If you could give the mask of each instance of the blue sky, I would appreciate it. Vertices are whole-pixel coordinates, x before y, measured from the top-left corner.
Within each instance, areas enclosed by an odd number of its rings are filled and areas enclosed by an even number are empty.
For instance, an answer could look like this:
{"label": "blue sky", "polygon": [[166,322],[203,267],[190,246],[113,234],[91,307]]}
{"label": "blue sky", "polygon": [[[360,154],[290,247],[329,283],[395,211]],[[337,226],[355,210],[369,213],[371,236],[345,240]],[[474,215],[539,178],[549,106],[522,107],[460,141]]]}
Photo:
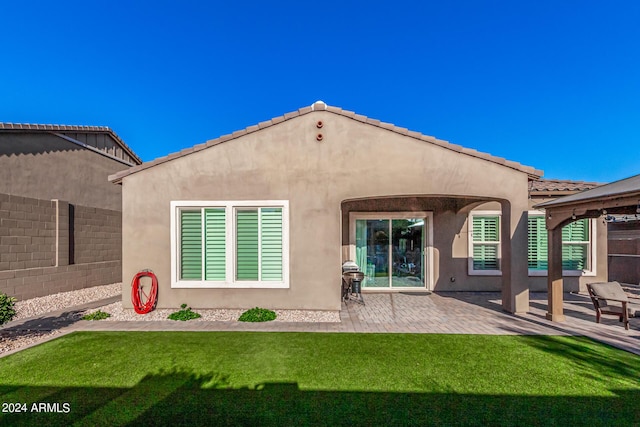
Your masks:
{"label": "blue sky", "polygon": [[640,174],[640,1],[543,0],[539,1],[333,1],[314,2],[292,1],[31,1],[2,3],[0,74],[0,122],[96,125],[110,126],[145,162],[312,104],[316,100],[544,170],[545,177],[605,182]]}

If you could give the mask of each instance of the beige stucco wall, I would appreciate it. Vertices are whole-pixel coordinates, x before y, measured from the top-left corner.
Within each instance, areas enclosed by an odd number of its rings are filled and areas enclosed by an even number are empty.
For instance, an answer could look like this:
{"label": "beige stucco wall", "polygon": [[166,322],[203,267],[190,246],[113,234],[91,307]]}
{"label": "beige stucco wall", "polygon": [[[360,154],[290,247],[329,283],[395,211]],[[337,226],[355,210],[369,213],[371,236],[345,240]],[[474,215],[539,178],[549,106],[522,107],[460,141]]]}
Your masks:
{"label": "beige stucco wall", "polygon": [[23,133],[1,132],[0,137],[0,193],[45,200],[58,199],[84,206],[121,211],[121,188],[112,184],[107,180],[109,175],[128,168],[127,165],[84,148],[51,134],[41,133]]}
{"label": "beige stucco wall", "polygon": [[[346,200],[392,196],[448,197],[471,196],[508,202],[505,221],[508,235],[517,235],[513,248],[513,259],[506,260],[505,273],[526,288],[526,241],[527,175],[514,169],[325,111],[316,111],[125,177],[123,181],[123,303],[131,307],[128,281],[141,269],[152,269],[159,278],[158,307],[178,307],[182,302],[196,308],[208,307],[245,308],[254,307],[338,310],[340,306],[340,268],[345,250],[341,227],[341,203]],[[288,200],[290,212],[290,289],[171,289],[170,284],[171,255],[170,240],[170,203],[174,200]],[[499,290],[502,277],[469,277],[466,272],[466,212],[451,212],[444,210],[434,218],[434,261],[437,265],[436,286],[446,289]],[[324,134],[321,143],[316,138],[318,133]],[[318,120],[323,122],[322,130],[316,127]],[[455,282],[450,281],[451,274],[457,277]]]}

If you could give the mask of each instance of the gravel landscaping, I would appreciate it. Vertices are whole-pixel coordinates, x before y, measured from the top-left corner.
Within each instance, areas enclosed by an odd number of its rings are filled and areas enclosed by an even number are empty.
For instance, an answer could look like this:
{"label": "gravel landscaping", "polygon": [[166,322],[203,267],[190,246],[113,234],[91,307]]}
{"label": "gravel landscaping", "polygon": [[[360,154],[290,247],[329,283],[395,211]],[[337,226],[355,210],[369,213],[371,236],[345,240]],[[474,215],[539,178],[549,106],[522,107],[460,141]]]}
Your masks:
{"label": "gravel landscaping", "polygon": [[[60,330],[40,330],[33,328],[12,326],[17,321],[33,318],[49,313],[56,312],[92,302],[120,295],[122,291],[122,283],[99,286],[15,302],[16,315],[12,322],[0,328],[0,354],[2,354],[32,345],[60,334]],[[167,316],[179,309],[157,309],[147,314],[142,315],[138,314],[132,309],[123,308],[122,303],[119,301],[115,303],[78,313],[63,314],[63,318],[73,321],[79,320],[83,315],[100,310],[108,313],[112,316],[102,321],[168,321]],[[339,311],[283,310],[274,310],[278,316],[273,322],[340,322]],[[190,322],[215,321],[237,321],[244,310],[234,309],[192,309],[202,316]]]}
{"label": "gravel landscaping", "polygon": [[[58,311],[91,302],[120,295],[122,291],[122,283],[100,286],[74,291],[55,294],[16,302],[16,315],[14,321],[41,315],[46,313]],[[137,314],[133,309],[123,308],[121,301],[115,303],[89,310],[75,317],[101,310],[112,315],[104,321],[158,321],[167,320],[167,316],[179,309],[157,309],[143,315]],[[285,310],[274,310],[278,316],[275,321],[284,322],[340,322],[339,311]],[[244,310],[236,309],[192,309],[203,316],[191,321],[236,321]]]}
{"label": "gravel landscaping", "polygon": [[81,305],[91,302],[120,295],[122,290],[122,283],[114,283],[116,284],[97,286],[83,289],[44,296],[16,302],[15,306],[16,310],[16,315],[13,321],[20,320]]}
{"label": "gravel landscaping", "polygon": [[[160,321],[167,320],[167,317],[179,309],[156,309],[149,313],[142,315],[138,314],[132,309],[123,308],[121,301],[99,308],[101,310],[110,314],[112,316],[102,321]],[[286,310],[274,310],[277,315],[275,322],[340,322],[339,312],[335,311]],[[190,320],[190,322],[215,321],[237,321],[240,316],[245,310],[235,309],[192,309],[202,316],[196,319]],[[95,309],[86,311],[89,313],[97,311],[98,309]]]}
{"label": "gravel landscaping", "polygon": [[[76,306],[118,295],[121,293],[121,283],[99,286],[61,293],[15,302],[16,315],[10,324],[0,327],[0,355],[36,344],[46,339],[50,339],[62,333],[58,330],[42,330],[12,327],[15,322],[70,308]],[[82,317],[82,313],[66,314],[65,319],[76,320]]]}
{"label": "gravel landscaping", "polygon": [[9,352],[17,350],[34,345],[42,341],[50,339],[61,333],[59,330],[49,331],[27,331],[23,330],[17,331],[6,331],[0,330],[0,355]]}

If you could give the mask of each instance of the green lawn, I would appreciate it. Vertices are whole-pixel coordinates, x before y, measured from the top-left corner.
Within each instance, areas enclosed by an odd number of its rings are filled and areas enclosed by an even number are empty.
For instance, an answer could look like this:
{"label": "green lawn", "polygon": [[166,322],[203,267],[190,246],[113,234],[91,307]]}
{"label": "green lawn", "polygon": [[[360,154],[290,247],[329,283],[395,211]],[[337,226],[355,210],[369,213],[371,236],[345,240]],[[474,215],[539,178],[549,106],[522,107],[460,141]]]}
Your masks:
{"label": "green lawn", "polygon": [[[188,425],[432,425],[637,425],[640,419],[640,357],[578,337],[447,335],[197,332],[85,332],[71,334],[42,345],[0,359],[0,391],[5,412],[9,403],[24,403],[28,413],[0,414],[1,425]],[[60,412],[69,407],[69,413],[31,412],[34,403],[58,403]]]}

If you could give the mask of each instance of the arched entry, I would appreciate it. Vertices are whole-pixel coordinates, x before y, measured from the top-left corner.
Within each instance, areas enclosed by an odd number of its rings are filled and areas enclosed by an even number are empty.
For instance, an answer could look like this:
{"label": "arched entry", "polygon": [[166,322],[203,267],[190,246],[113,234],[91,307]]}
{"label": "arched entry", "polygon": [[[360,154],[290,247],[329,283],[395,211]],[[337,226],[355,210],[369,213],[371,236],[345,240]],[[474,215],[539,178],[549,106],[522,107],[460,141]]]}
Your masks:
{"label": "arched entry", "polygon": [[[341,204],[342,226],[342,261],[350,260],[355,261],[367,276],[365,290],[385,290],[419,289],[440,291],[457,290],[501,290],[504,309],[510,312],[527,312],[529,303],[527,273],[527,225],[526,208],[514,209],[509,201],[486,197],[453,196],[449,195],[414,195],[409,196],[375,197],[344,200]],[[469,272],[471,249],[481,246],[470,241],[470,214],[473,209],[488,203],[499,218],[499,270],[485,274]]]}

